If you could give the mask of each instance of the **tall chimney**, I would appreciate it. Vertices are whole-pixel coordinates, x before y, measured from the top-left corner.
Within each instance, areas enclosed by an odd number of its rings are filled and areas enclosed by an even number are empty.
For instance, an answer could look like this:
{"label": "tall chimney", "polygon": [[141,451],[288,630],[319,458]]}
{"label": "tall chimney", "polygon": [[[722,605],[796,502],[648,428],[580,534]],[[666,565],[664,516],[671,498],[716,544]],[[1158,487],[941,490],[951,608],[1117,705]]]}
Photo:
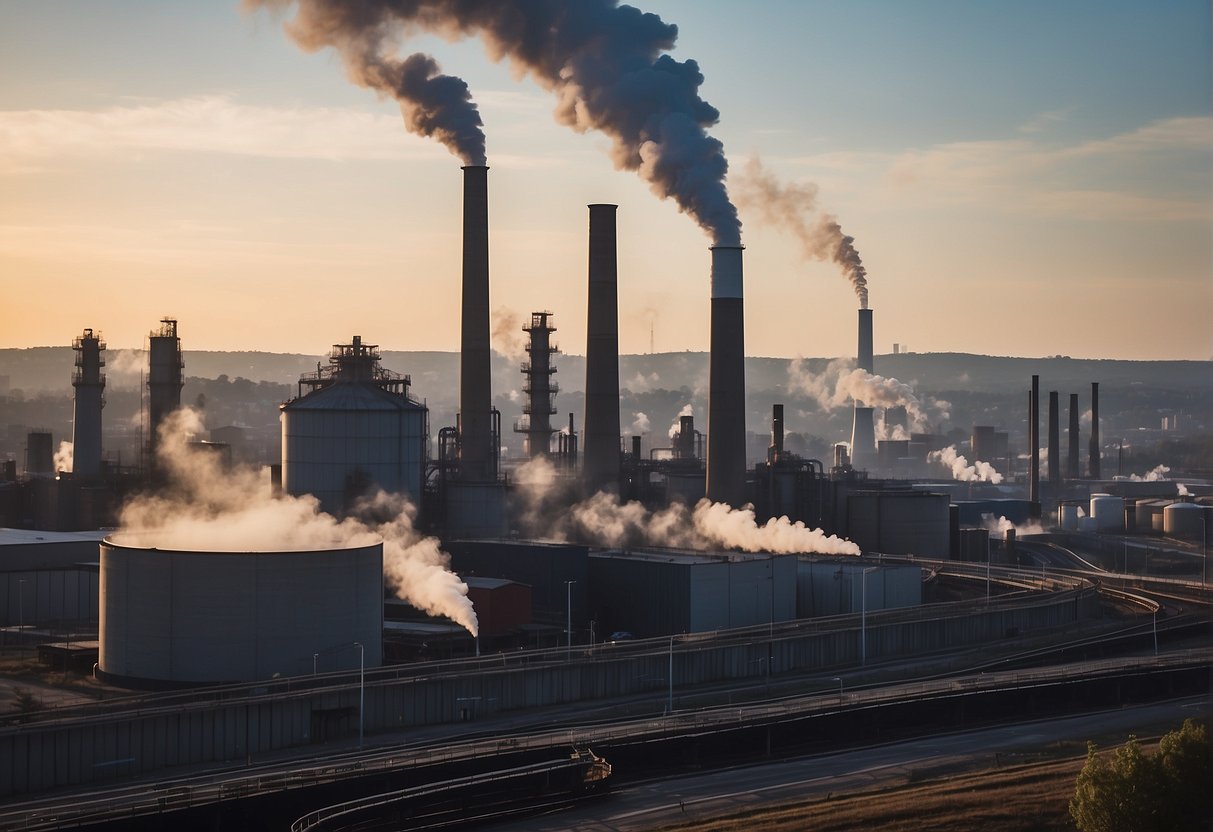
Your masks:
{"label": "tall chimney", "polygon": [[73,473],[78,478],[98,478],[101,472],[102,436],[102,410],[104,403],[105,378],[101,368],[105,365],[102,353],[107,346],[92,329],[84,329],[82,335],[73,340],[73,349],[76,354],[72,383],[75,389],[73,424]]}
{"label": "tall chimney", "polygon": [[1091,433],[1089,445],[1089,474],[1091,479],[1101,479],[1101,452],[1099,414],[1099,400],[1098,395],[1099,385],[1096,381],[1091,384],[1091,408],[1092,418]]}
{"label": "tall chimney", "polygon": [[1071,393],[1069,399],[1069,439],[1067,449],[1068,453],[1067,470],[1067,479],[1078,479],[1080,475],[1080,429],[1079,396],[1075,393]]}
{"label": "tall chimney", "polygon": [[523,365],[522,372],[526,378],[522,392],[528,397],[524,403],[525,429],[517,429],[526,435],[526,450],[530,458],[548,455],[552,433],[551,416],[557,414],[554,398],[559,386],[551,379],[556,370],[550,361],[557,348],[551,341],[551,334],[557,330],[551,323],[552,314],[548,312],[533,312],[530,323],[522,328],[529,336],[527,350],[530,360]]}
{"label": "tall chimney", "polygon": [[874,373],[873,340],[873,327],[872,310],[868,308],[858,309],[858,337],[857,366],[869,373]]}
{"label": "tall chimney", "polygon": [[710,363],[706,497],[739,508],[745,501],[745,400],[743,270],[742,246],[711,246],[712,265],[711,274]]}
{"label": "tall chimney", "polygon": [[490,362],[488,213],[487,165],[463,166],[464,180],[460,391],[460,477],[467,481],[481,482],[494,480],[496,475],[491,420],[491,385]]}
{"label": "tall chimney", "polygon": [[1060,462],[1059,392],[1051,390],[1049,394],[1048,417],[1048,478],[1050,486],[1051,498],[1056,499],[1058,495],[1061,481]]}
{"label": "tall chimney", "polygon": [[784,404],[774,404],[772,411],[772,438],[769,459],[770,462],[776,462],[783,453],[784,445]]}
{"label": "tall chimney", "polygon": [[149,371],[147,384],[149,392],[149,426],[148,445],[151,464],[155,468],[155,453],[158,443],[158,432],[161,425],[170,413],[180,408],[180,396],[183,385],[183,364],[180,342],[177,332],[177,319],[165,318],[159,331],[153,331],[149,336]]}
{"label": "tall chimney", "polygon": [[1029,471],[1029,501],[1034,504],[1038,504],[1040,499],[1039,490],[1039,391],[1039,375],[1033,375],[1029,397]]}
{"label": "tall chimney", "polygon": [[855,405],[854,409],[853,428],[850,453],[852,467],[857,470],[871,469],[876,463],[876,451],[873,408]]}
{"label": "tall chimney", "polygon": [[584,435],[583,440],[583,481],[588,492],[603,490],[617,492],[620,478],[620,425],[616,221],[616,204],[590,204],[589,216],[588,304]]}

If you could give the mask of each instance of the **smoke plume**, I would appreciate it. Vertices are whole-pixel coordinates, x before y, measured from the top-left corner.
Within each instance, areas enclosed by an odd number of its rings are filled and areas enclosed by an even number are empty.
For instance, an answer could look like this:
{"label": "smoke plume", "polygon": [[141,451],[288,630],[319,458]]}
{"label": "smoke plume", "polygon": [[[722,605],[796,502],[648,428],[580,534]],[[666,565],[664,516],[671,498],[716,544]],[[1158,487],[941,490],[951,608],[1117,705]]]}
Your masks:
{"label": "smoke plume", "polygon": [[631,434],[638,435],[648,433],[651,428],[651,423],[649,417],[644,412],[637,412],[633,414],[634,420],[631,426]]}
{"label": "smoke plume", "polygon": [[678,29],[657,16],[611,0],[578,0],[574,2],[536,2],[532,0],[244,0],[246,8],[298,9],[285,28],[294,40],[309,52],[328,45],[339,49],[354,80],[375,87],[382,65],[392,63],[382,55],[395,41],[420,31],[452,39],[480,37],[493,61],[507,61],[518,76],[529,76],[556,96],[555,120],[579,132],[598,131],[610,137],[616,167],[638,172],[661,198],[672,198],[707,231],[717,245],[740,244],[740,221],[723,183],[728,169],[722,143],[706,132],[719,121],[719,112],[698,95],[704,79],[695,60],[677,61],[666,53],[674,47]]}
{"label": "smoke plume", "polygon": [[681,417],[686,416],[693,416],[693,407],[689,402],[682,407],[677,416],[672,423],[668,431],[668,436],[671,440],[675,438],[681,433]]}
{"label": "smoke plume", "polygon": [[827,212],[813,217],[817,209],[817,187],[814,183],[782,185],[774,175],[765,170],[758,158],[752,156],[744,169],[736,190],[737,203],[741,207],[755,212],[760,222],[790,233],[797,239],[805,258],[836,263],[851,283],[862,309],[868,308],[867,273],[851,236],[844,234],[836,218]]}
{"label": "smoke plume", "polygon": [[941,463],[945,467],[950,469],[953,479],[964,482],[989,482],[993,484],[999,484],[1005,478],[988,463],[979,460],[970,465],[965,457],[957,453],[955,446],[949,446],[941,450],[928,453],[928,461]]}
{"label": "smoke plume", "polygon": [[821,373],[812,373],[805,358],[799,357],[788,363],[789,391],[800,393],[814,399],[823,410],[835,410],[851,406],[854,401],[867,406],[888,408],[904,405],[912,431],[922,432],[928,428],[932,420],[946,420],[950,418],[951,403],[930,397],[919,398],[911,386],[894,378],[879,376],[854,367],[854,358],[837,358],[830,361]]}
{"label": "smoke plume", "polygon": [[72,472],[74,469],[74,446],[72,442],[68,441],[61,441],[57,450],[53,456],[53,470],[56,472]]}
{"label": "smoke plume", "polygon": [[525,321],[521,315],[506,307],[502,306],[494,309],[491,316],[491,343],[493,349],[511,361],[521,360],[526,355],[527,338],[522,329]]}
{"label": "smoke plume", "polygon": [[992,513],[982,513],[982,527],[990,531],[992,537],[998,537],[1004,539],[1008,530],[1015,529],[1017,538],[1027,535],[1043,534],[1047,532],[1040,523],[1035,522],[1019,525],[1013,523],[1004,516],[999,516],[996,520]]}
{"label": "smoke plume", "polygon": [[364,500],[352,516],[341,521],[321,511],[313,497],[271,496],[267,470],[225,466],[212,454],[189,448],[189,438],[204,431],[199,412],[185,407],[171,414],[162,426],[156,456],[169,481],[162,490],[134,498],[121,510],[119,534],[134,544],[192,550],[238,551],[311,550],[383,543],[385,581],[399,597],[433,615],[445,615],[476,634],[477,617],[466,594],[467,586],[446,568],[449,559],[435,538],[423,536],[412,527],[415,510],[401,497],[380,492]]}
{"label": "smoke plume", "polygon": [[1132,474],[1126,479],[1136,482],[1153,482],[1164,481],[1168,479],[1167,475],[1171,469],[1164,464],[1160,464],[1145,474],[1144,475]]}

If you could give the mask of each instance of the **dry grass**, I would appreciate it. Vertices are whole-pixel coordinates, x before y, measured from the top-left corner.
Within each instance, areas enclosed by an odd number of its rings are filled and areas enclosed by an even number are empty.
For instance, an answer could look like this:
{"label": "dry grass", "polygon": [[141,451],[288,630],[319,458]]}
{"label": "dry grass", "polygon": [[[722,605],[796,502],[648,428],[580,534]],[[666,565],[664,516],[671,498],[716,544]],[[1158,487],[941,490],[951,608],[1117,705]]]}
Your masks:
{"label": "dry grass", "polygon": [[858,829],[899,830],[903,832],[966,832],[977,829],[987,832],[1025,832],[1040,830],[1073,830],[1067,807],[1084,760],[1081,756],[1063,760],[994,769],[915,785],[784,806],[666,828],[680,832],[722,832],[740,830],[759,832],[798,832],[809,829],[818,832],[845,832]]}

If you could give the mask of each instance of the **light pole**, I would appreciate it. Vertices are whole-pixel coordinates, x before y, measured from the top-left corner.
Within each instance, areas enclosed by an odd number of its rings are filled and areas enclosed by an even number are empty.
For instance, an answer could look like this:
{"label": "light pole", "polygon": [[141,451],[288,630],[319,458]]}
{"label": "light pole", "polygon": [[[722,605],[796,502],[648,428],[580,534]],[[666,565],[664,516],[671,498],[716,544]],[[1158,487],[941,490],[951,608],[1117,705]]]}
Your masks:
{"label": "light pole", "polygon": [[23,639],[23,606],[24,588],[25,579],[19,579],[19,622],[18,643],[18,647],[21,646]]}
{"label": "light pole", "polygon": [[866,666],[866,577],[868,573],[875,571],[880,567],[867,567],[862,570],[861,579],[861,666]]}
{"label": "light pole", "polygon": [[313,656],[313,675],[317,675],[317,671],[318,659],[319,653],[314,651]]}
{"label": "light pole", "polygon": [[1153,637],[1154,653],[1156,657],[1158,654],[1157,629],[1157,606],[1153,613]]}
{"label": "light pole", "polygon": [[673,709],[672,704],[673,676],[673,660],[672,656],[673,638],[674,638],[672,633],[669,638],[668,665],[668,691],[667,714],[672,714]]}
{"label": "light pole", "polygon": [[839,684],[839,705],[841,709],[843,702],[843,679],[840,677],[832,677],[832,681],[837,681]]}
{"label": "light pole", "polygon": [[576,580],[565,580],[566,588],[566,660],[571,660],[571,586],[577,582]]}
{"label": "light pole", "polygon": [[356,642],[353,644],[359,650],[360,660],[360,676],[359,699],[359,733],[358,746],[360,750],[363,746],[364,730],[364,711],[365,689],[365,674],[364,647],[362,643]]}

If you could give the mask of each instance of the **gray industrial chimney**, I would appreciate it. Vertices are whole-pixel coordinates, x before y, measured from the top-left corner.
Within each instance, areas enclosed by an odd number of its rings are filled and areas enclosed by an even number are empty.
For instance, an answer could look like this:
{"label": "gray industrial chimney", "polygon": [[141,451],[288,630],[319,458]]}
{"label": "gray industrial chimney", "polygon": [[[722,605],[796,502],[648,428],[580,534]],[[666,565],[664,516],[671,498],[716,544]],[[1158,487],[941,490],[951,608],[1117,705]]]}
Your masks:
{"label": "gray industrial chimney", "polygon": [[872,407],[855,405],[854,410],[853,429],[850,452],[850,461],[853,468],[857,470],[866,470],[875,466],[877,460],[875,438],[873,411]]}
{"label": "gray industrial chimney", "polygon": [[589,236],[585,416],[583,439],[583,481],[587,491],[617,491],[620,477],[620,453],[619,380],[616,215],[617,206],[612,204],[590,204],[589,209]]}
{"label": "gray industrial chimney", "polygon": [[490,356],[487,166],[464,166],[464,189],[460,390],[460,477],[466,481],[481,482],[496,480],[495,462],[497,457],[492,434]]}
{"label": "gray industrial chimney", "polygon": [[149,433],[147,442],[151,463],[154,468],[159,428],[170,413],[180,408],[183,383],[183,364],[180,341],[177,332],[177,319],[164,318],[160,330],[149,333],[149,369],[147,386],[149,391],[148,420]]}
{"label": "gray industrial chimney", "polygon": [[858,334],[857,367],[874,374],[873,327],[872,310],[868,308],[858,309]]}
{"label": "gray industrial chimney", "polygon": [[1089,474],[1091,479],[1101,479],[1101,446],[1100,439],[1098,383],[1094,381],[1091,386],[1091,410],[1092,416],[1091,433],[1089,447]]}
{"label": "gray industrial chimney", "polygon": [[745,502],[745,381],[744,358],[743,246],[711,246],[712,265],[711,273],[710,363],[706,495],[712,501],[739,507]]}
{"label": "gray industrial chimney", "polygon": [[1060,458],[1059,392],[1051,390],[1049,394],[1048,417],[1048,477],[1051,498],[1056,499],[1059,493],[1061,481]]}
{"label": "gray industrial chimney", "polygon": [[1069,399],[1069,431],[1067,477],[1072,480],[1080,478],[1080,429],[1079,396],[1075,393],[1071,393]]}
{"label": "gray industrial chimney", "polygon": [[102,410],[104,403],[105,378],[101,369],[105,363],[101,353],[106,349],[106,345],[92,329],[84,329],[82,335],[73,340],[73,349],[76,354],[72,380],[75,391],[73,422],[73,474],[78,478],[98,478],[101,472],[102,436]]}
{"label": "gray industrial chimney", "polygon": [[1038,504],[1040,500],[1039,487],[1040,478],[1039,473],[1039,375],[1033,375],[1029,397],[1029,501],[1034,504]]}
{"label": "gray industrial chimney", "polygon": [[773,404],[772,413],[771,444],[768,453],[768,462],[772,464],[778,462],[783,453],[784,447],[784,404]]}

